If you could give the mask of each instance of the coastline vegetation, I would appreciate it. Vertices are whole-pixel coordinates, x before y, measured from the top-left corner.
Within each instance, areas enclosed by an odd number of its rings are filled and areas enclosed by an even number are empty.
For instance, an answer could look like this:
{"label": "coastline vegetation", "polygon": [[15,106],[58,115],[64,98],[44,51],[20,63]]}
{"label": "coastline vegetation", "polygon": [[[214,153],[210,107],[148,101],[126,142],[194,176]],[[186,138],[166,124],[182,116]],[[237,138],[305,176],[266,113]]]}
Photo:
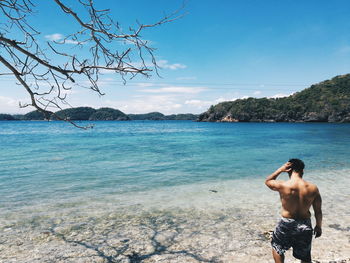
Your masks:
{"label": "coastline vegetation", "polygon": [[[52,114],[50,120],[56,120],[55,115],[57,116],[62,119],[66,119],[72,121],[90,120],[93,121],[119,121],[142,120],[196,120],[198,117],[198,115],[192,114],[177,114],[165,115],[159,112],[154,112],[143,114],[126,114],[119,110],[111,108],[103,107],[105,108],[95,109],[91,107],[78,107],[74,108],[70,108],[58,111],[53,116]],[[37,110],[26,113],[27,114],[22,115],[18,114],[13,115],[9,114],[0,114],[0,121],[25,120],[46,120],[45,115]]]}
{"label": "coastline vegetation", "polygon": [[254,98],[240,99],[233,101],[223,102],[209,108],[209,110],[199,115],[199,121],[218,122],[350,122],[350,74],[346,74],[315,84],[308,88],[287,97],[277,98]]}

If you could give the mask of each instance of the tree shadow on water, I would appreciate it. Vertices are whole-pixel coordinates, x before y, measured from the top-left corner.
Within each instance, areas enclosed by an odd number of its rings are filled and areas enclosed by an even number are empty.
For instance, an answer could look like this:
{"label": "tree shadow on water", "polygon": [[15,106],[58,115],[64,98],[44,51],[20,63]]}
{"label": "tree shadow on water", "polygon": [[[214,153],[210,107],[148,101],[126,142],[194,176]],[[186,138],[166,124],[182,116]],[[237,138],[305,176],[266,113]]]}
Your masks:
{"label": "tree shadow on water", "polygon": [[[49,232],[55,237],[75,246],[79,245],[86,249],[93,250],[96,254],[96,256],[109,263],[116,262],[120,262],[141,263],[155,256],[179,256],[194,260],[197,262],[209,262],[216,263],[220,262],[215,256],[209,259],[202,256],[197,252],[189,249],[176,249],[172,248],[174,245],[178,244],[177,239],[183,230],[176,225],[171,219],[163,220],[157,217],[149,217],[139,226],[144,229],[148,229],[149,234],[147,238],[152,248],[147,251],[140,251],[132,248],[132,239],[125,238],[121,240],[119,246],[110,244],[108,240],[108,234],[117,234],[112,230],[103,233],[103,242],[93,242],[78,239],[55,231],[55,226],[52,226]],[[162,235],[166,234],[167,231],[171,231],[172,235],[160,241]],[[94,231],[92,231],[94,236],[96,237]]]}

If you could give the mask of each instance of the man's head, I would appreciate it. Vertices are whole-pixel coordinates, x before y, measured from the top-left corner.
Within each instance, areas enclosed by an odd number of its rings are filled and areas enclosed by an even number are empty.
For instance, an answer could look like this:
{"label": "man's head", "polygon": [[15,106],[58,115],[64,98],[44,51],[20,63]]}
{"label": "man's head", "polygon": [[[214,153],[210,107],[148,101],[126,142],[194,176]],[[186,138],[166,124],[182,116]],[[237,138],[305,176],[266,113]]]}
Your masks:
{"label": "man's head", "polygon": [[303,171],[305,167],[305,165],[303,161],[299,159],[290,159],[289,161],[291,164],[291,172],[293,172],[293,171],[301,175],[301,176],[303,175]]}

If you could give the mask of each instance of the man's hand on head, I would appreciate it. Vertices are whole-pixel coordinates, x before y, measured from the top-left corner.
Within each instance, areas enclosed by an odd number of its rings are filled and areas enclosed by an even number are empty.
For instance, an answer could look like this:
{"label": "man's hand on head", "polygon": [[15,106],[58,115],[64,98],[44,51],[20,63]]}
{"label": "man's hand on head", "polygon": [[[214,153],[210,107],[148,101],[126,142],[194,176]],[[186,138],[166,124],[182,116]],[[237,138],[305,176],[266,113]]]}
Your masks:
{"label": "man's hand on head", "polygon": [[281,188],[283,184],[279,181],[276,180],[279,175],[283,172],[290,172],[292,164],[289,162],[287,162],[279,168],[273,173],[266,178],[265,183],[269,188],[275,191],[277,191]]}
{"label": "man's hand on head", "polygon": [[290,172],[292,170],[291,165],[292,167],[292,163],[288,162],[287,162],[278,169],[280,172]]}

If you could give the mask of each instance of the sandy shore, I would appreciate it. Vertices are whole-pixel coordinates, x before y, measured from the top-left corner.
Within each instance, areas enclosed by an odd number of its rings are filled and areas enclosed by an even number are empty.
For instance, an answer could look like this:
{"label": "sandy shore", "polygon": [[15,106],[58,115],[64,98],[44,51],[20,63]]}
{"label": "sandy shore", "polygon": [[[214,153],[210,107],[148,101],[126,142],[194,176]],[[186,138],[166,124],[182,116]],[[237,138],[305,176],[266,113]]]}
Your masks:
{"label": "sandy shore", "polygon": [[[259,217],[251,211],[246,211],[239,209],[230,209],[214,213],[195,210],[155,210],[139,214],[112,213],[89,218],[80,216],[72,217],[68,220],[60,219],[38,218],[29,223],[8,226],[1,228],[0,241],[0,262],[130,262],[271,262],[269,238],[274,226],[273,220],[266,220],[273,215],[266,214]],[[315,262],[350,262],[350,248],[349,244],[350,228],[335,222],[324,227],[324,236],[314,241],[312,254]],[[288,262],[295,262],[292,256],[287,253]]]}
{"label": "sandy shore", "polygon": [[[122,262],[172,262],[176,263],[193,262],[233,262],[242,263],[261,262],[272,263],[270,241],[270,236],[279,217],[279,199],[277,194],[262,186],[261,178],[246,180],[237,180],[206,184],[164,188],[152,191],[121,195],[112,194],[102,198],[77,196],[77,199],[61,200],[45,203],[45,199],[36,205],[22,207],[21,209],[2,208],[0,224],[0,262]],[[328,263],[350,262],[350,216],[348,206],[348,180],[345,176],[340,178],[337,185],[331,184],[332,177],[320,175],[314,180],[319,182],[323,196],[324,224],[322,238],[314,239],[312,254],[314,262]],[[286,262],[297,262],[288,250]]]}

